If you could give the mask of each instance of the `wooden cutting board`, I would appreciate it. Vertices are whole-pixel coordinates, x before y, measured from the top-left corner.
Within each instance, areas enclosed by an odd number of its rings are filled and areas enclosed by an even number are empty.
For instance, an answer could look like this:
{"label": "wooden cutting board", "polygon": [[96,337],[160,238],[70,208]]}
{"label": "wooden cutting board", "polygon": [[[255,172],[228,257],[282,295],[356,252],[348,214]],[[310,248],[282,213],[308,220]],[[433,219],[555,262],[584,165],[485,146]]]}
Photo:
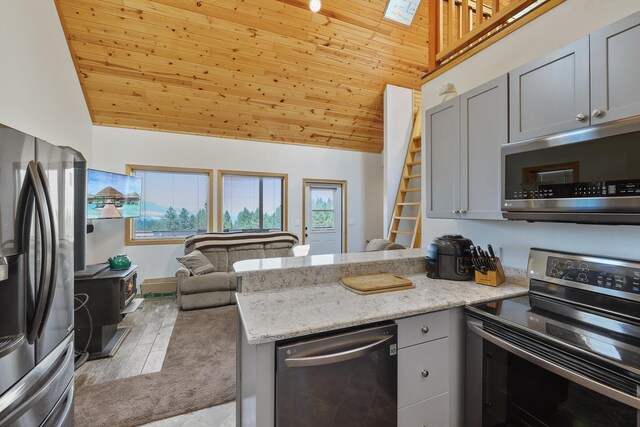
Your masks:
{"label": "wooden cutting board", "polygon": [[401,276],[385,273],[378,274],[374,274],[353,276],[343,277],[340,282],[345,287],[354,292],[362,295],[366,295],[415,288],[415,285],[409,280]]}

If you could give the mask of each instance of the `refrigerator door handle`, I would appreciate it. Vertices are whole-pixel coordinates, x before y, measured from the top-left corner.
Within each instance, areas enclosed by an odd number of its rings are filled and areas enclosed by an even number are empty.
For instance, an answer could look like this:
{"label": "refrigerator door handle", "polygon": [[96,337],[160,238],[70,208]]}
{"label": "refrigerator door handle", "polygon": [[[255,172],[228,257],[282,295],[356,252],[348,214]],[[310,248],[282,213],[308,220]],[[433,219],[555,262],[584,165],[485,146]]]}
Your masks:
{"label": "refrigerator door handle", "polygon": [[0,425],[10,425],[47,395],[54,392],[59,388],[61,383],[66,387],[69,380],[73,379],[73,362],[74,358],[73,341],[73,335],[69,335],[63,342],[15,385],[0,397]]}
{"label": "refrigerator door handle", "polygon": [[41,244],[40,275],[35,297],[33,296],[27,267],[25,274],[27,286],[27,294],[29,295],[28,310],[27,339],[30,344],[34,343],[42,322],[50,286],[51,256],[48,252],[47,240],[51,238],[50,216],[45,214],[45,193],[34,162],[30,161],[27,166],[25,179],[18,200],[16,236],[19,236],[20,251],[25,251],[27,263],[29,258],[28,249],[31,232],[31,214],[35,203],[37,221],[41,234]]}
{"label": "refrigerator door handle", "polygon": [[50,267],[47,284],[48,290],[43,315],[38,331],[38,338],[42,335],[47,320],[52,308],[55,292],[57,276],[58,260],[58,235],[55,214],[53,207],[49,185],[44,167],[42,163],[38,162],[37,166],[38,178],[40,179],[44,193],[46,206],[50,225],[50,233],[45,237],[46,253],[49,258],[48,264]]}
{"label": "refrigerator door handle", "polygon": [[8,279],[8,270],[9,272],[8,265],[8,261],[6,257],[0,257],[0,282],[4,281]]}

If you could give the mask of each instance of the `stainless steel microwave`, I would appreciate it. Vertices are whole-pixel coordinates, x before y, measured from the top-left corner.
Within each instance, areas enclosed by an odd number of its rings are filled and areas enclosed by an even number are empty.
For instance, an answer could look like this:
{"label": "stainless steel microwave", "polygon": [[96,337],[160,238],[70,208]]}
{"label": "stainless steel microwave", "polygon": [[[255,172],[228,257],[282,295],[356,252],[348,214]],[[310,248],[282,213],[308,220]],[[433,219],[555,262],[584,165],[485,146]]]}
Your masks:
{"label": "stainless steel microwave", "polygon": [[640,118],[632,118],[611,123],[501,146],[502,164],[502,217],[515,220],[615,224],[640,224]]}

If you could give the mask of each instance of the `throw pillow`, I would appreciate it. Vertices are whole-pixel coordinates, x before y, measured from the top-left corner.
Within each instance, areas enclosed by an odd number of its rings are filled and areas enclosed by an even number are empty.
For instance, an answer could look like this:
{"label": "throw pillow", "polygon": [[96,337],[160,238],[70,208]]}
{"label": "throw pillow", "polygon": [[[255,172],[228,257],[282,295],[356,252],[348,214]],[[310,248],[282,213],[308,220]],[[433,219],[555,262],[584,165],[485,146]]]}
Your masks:
{"label": "throw pillow", "polygon": [[214,265],[208,260],[204,254],[198,250],[195,250],[190,253],[176,258],[183,266],[190,270],[192,274],[197,275],[201,275],[216,271]]}

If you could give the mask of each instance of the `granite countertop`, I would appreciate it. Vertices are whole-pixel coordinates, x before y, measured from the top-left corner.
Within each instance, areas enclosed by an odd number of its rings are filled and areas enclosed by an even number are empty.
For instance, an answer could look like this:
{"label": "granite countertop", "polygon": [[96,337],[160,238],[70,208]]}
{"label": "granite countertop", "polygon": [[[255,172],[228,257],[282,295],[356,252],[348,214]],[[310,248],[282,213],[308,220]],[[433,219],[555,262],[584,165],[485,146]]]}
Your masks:
{"label": "granite countertop", "polygon": [[[349,291],[337,282],[324,284],[290,287],[258,292],[236,293],[239,312],[244,326],[249,344],[253,345],[386,320],[394,319],[507,297],[526,294],[528,290],[528,283],[523,271],[505,268],[508,280],[497,288],[479,285],[472,281],[465,282],[429,279],[425,273],[406,275],[417,286],[413,289],[362,296]],[[421,251],[417,249],[416,254],[405,252],[404,257],[421,255]],[[391,257],[395,251],[386,251]]]}
{"label": "granite countertop", "polygon": [[269,270],[296,269],[308,267],[314,267],[361,264],[369,264],[375,262],[403,260],[409,258],[424,258],[428,253],[426,249],[409,249],[405,250],[378,251],[370,252],[361,252],[338,254],[315,255],[296,257],[274,258],[269,258],[238,261],[232,266],[237,275],[244,276],[253,273],[263,273]]}

